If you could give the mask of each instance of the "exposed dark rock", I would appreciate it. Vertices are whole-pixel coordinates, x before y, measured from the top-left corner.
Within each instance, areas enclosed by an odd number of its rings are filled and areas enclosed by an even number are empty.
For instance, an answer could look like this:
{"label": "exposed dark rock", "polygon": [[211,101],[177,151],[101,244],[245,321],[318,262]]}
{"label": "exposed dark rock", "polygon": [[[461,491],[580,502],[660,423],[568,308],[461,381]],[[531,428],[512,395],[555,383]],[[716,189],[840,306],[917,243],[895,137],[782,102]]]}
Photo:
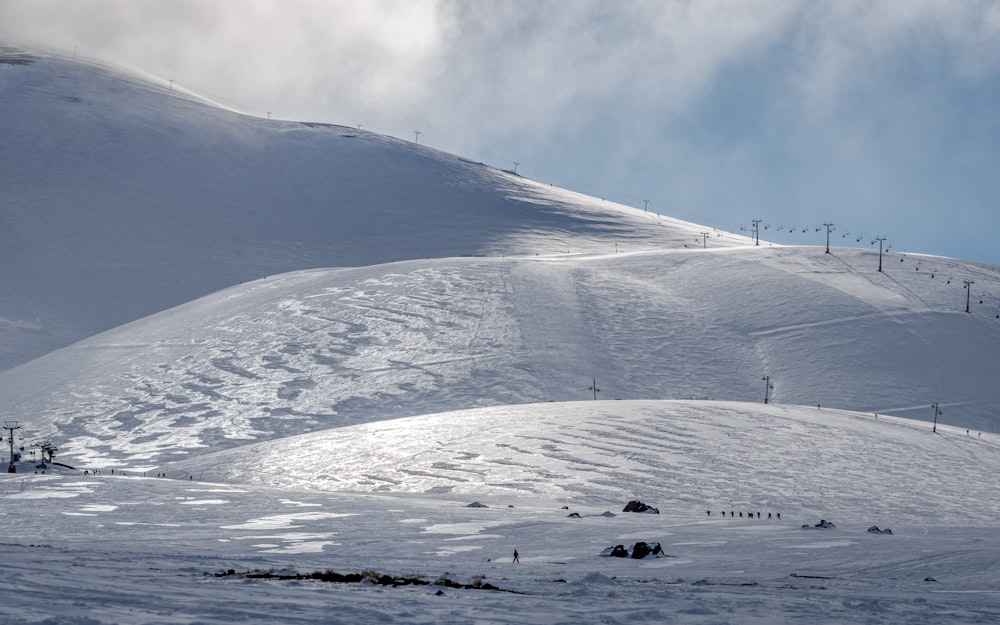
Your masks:
{"label": "exposed dark rock", "polygon": [[644,503],[638,500],[631,501],[624,507],[623,512],[629,512],[646,513],[659,514],[659,510]]}
{"label": "exposed dark rock", "polygon": [[610,553],[610,557],[614,557],[625,558],[629,557],[629,552],[624,546],[619,544],[612,548]]}
{"label": "exposed dark rock", "polygon": [[412,576],[406,577],[381,574],[370,570],[359,573],[342,574],[332,570],[298,573],[292,570],[277,570],[237,572],[231,569],[214,573],[214,577],[242,577],[246,579],[274,579],[286,581],[310,580],[331,583],[365,583],[393,587],[416,585],[420,586],[433,585],[450,588],[486,590],[516,593],[517,591],[506,590],[485,582],[482,576],[475,578],[471,584],[463,584],[444,576],[430,582],[421,576]]}
{"label": "exposed dark rock", "polygon": [[642,559],[651,556],[660,556],[665,555],[659,542],[648,543],[640,541],[636,543],[629,549],[620,544],[604,550],[601,555],[612,557]]}
{"label": "exposed dark rock", "polygon": [[630,557],[634,559],[642,559],[650,555],[659,555],[663,553],[659,542],[652,543],[640,542],[634,543]]}
{"label": "exposed dark rock", "polygon": [[803,529],[809,529],[813,528],[828,529],[837,527],[833,523],[829,522],[822,518],[821,521],[812,526],[805,524],[801,525]]}

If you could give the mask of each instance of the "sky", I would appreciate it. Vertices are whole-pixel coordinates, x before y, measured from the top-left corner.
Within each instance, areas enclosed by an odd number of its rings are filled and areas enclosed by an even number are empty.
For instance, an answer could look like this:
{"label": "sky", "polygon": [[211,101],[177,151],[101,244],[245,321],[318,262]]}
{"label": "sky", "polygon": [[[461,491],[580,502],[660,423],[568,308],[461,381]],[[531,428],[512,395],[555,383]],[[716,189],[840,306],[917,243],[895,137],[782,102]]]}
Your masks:
{"label": "sky", "polygon": [[534,0],[502,0],[488,3],[448,0],[172,0],[0,0],[0,41],[42,45],[92,58],[114,59],[260,116],[357,125],[516,171],[527,177],[721,229],[749,229],[753,219],[762,219],[761,237],[782,243],[823,244],[822,223],[834,223],[833,245],[868,246],[881,235],[894,250],[931,253],[1000,264],[1000,248],[995,241],[1000,215],[994,208],[1000,185],[1000,1],[967,0],[806,1],[671,0],[618,2]]}

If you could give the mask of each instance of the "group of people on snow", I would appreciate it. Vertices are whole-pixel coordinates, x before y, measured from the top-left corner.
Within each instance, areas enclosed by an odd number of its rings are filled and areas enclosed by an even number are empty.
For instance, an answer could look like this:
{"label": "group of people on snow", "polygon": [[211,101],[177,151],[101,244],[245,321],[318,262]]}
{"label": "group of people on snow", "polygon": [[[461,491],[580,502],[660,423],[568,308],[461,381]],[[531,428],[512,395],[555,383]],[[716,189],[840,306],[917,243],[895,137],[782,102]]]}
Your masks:
{"label": "group of people on snow", "polygon": [[[740,511],[739,512],[729,511],[729,517],[734,518],[738,517],[741,518],[755,518],[759,519],[763,517],[761,512],[747,512],[744,517],[744,512]],[[781,519],[781,513],[774,513],[768,512],[766,519],[772,519],[776,517],[777,521]],[[711,516],[713,511],[707,510],[706,512],[707,516]],[[721,511],[721,516],[726,517],[727,513],[726,511]]]}

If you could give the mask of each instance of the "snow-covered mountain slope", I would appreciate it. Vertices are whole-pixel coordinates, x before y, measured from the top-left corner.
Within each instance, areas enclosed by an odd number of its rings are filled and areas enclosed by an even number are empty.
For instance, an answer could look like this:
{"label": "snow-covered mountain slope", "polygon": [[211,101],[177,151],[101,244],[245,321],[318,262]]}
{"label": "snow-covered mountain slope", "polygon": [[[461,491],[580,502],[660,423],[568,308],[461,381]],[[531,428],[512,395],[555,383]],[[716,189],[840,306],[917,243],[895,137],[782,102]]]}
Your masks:
{"label": "snow-covered mountain slope", "polygon": [[[212,106],[166,81],[53,54],[26,52],[7,47],[0,50],[0,108],[5,118],[0,150],[0,238],[0,368],[8,368],[71,342],[235,284],[283,272],[320,267],[360,266],[397,260],[486,254],[498,255],[676,248],[703,244],[702,227],[558,189],[416,144],[349,127],[260,119]],[[709,231],[709,246],[747,245],[748,238]]]}
{"label": "snow-covered mountain slope", "polygon": [[[993,477],[1000,468],[1000,438],[940,424],[935,433],[927,422],[811,407],[687,400],[683,401],[592,401],[506,406],[399,419],[306,434],[210,454],[192,453],[192,458],[162,467],[169,477],[308,490],[417,494],[461,501],[513,501],[543,506],[548,502],[590,507],[611,506],[626,497],[662,503],[674,513],[736,512],[782,512],[795,518],[832,517],[855,520],[923,517],[928,524],[991,525],[1000,514]],[[941,488],[941,473],[961,476],[962,489]]]}
{"label": "snow-covered mountain slope", "polygon": [[971,279],[989,301],[1000,301],[1000,268],[944,259],[893,255],[880,273],[873,253],[843,249],[829,255],[815,248],[753,248],[541,258],[486,258],[412,261],[361,268],[290,273],[234,287],[97,336],[0,374],[0,413],[30,423],[35,431],[58,441],[71,460],[93,466],[158,466],[179,453],[204,452],[340,426],[484,406],[589,399],[595,377],[601,400],[709,398],[762,402],[768,375],[771,401],[932,419],[934,402],[943,410],[940,421],[975,430],[1000,431],[994,407],[1000,403],[1000,321],[977,302],[967,314],[962,279]]}

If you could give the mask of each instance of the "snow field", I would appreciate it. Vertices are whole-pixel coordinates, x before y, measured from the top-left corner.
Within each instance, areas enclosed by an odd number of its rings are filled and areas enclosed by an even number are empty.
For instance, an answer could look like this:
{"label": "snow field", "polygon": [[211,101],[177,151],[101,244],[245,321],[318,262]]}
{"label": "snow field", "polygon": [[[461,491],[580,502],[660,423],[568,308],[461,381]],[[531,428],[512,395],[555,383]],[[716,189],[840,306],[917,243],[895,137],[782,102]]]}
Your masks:
{"label": "snow field", "polygon": [[[876,623],[989,621],[1000,612],[992,528],[934,525],[919,518],[893,525],[895,536],[871,536],[863,523],[841,522],[832,530],[801,530],[798,523],[815,519],[783,517],[783,521],[708,518],[661,505],[662,515],[620,513],[604,517],[600,508],[570,506],[583,517],[571,520],[559,506],[522,506],[514,499],[485,500],[488,509],[427,497],[292,491],[104,474],[95,478],[23,475],[0,478],[4,512],[0,517],[9,557],[4,615],[12,622],[42,623],[309,622],[406,623],[450,622],[605,623],[664,622],[697,623],[862,621]],[[493,585],[516,593],[445,589],[440,596],[434,586],[400,588],[219,578],[212,574],[228,570],[376,572],[397,575],[446,576],[467,584],[480,575]],[[598,556],[605,547],[638,540],[660,541],[670,556],[639,561]],[[522,565],[510,564],[513,548],[520,550]]]}

